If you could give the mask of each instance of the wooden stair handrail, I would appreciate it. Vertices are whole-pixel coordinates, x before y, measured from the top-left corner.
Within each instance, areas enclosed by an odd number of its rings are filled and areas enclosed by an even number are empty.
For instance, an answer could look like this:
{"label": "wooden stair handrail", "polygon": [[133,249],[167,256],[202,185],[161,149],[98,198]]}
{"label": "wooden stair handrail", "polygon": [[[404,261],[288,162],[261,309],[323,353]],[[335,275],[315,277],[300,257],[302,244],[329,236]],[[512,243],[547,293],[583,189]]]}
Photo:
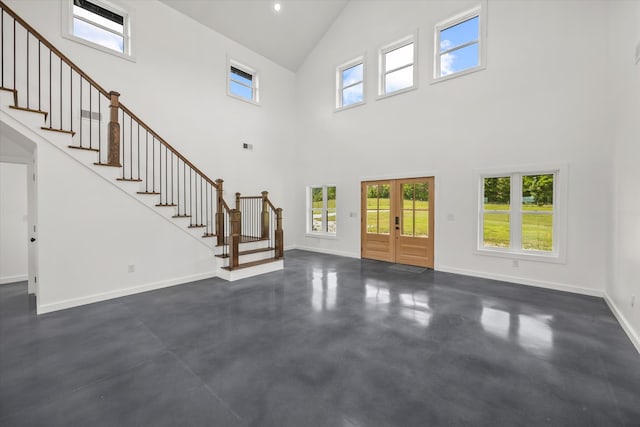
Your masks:
{"label": "wooden stair handrail", "polygon": [[210,184],[216,189],[218,188],[218,184],[210,178],[188,160],[165,140],[160,136],[148,125],[121,103],[119,105],[122,110],[133,119],[137,121],[141,126],[157,139],[157,140],[168,148],[174,154],[195,172],[199,174]]}
{"label": "wooden stair handrail", "polygon": [[[17,23],[27,32],[27,44],[31,35],[41,44],[50,50],[50,54],[57,56],[60,60],[60,70],[63,62],[68,66],[72,77],[74,72],[80,76],[81,90],[83,80],[109,100],[110,116],[108,139],[108,163],[101,163],[101,159],[95,164],[120,167],[120,124],[118,118],[118,110],[123,110],[123,121],[125,113],[149,134],[199,176],[204,181],[217,191],[217,200],[212,198],[211,203],[216,205],[216,234],[218,238],[218,245],[231,246],[230,252],[231,260],[230,269],[238,266],[239,246],[241,234],[241,223],[240,200],[262,200],[261,209],[263,229],[262,234],[262,239],[270,238],[268,209],[272,211],[274,215],[272,219],[276,225],[274,232],[276,259],[282,258],[283,250],[282,209],[276,207],[268,198],[268,192],[263,191],[261,196],[241,196],[236,192],[236,208],[232,210],[223,197],[223,179],[212,180],[172,146],[146,123],[119,101],[119,93],[112,91],[107,91],[8,6],[0,0],[0,18],[4,21],[4,13],[13,19],[14,31],[14,85],[13,89],[3,87],[0,89],[13,91],[15,108],[42,114],[47,118],[47,113],[42,111],[29,109],[29,100],[27,91],[27,107],[18,107],[17,89],[15,79],[15,24]],[[230,243],[225,244],[225,212],[229,218]],[[74,134],[73,130],[62,129],[62,118],[60,118],[60,129],[49,127],[41,127],[43,129]],[[158,206],[175,206],[161,202]],[[189,227],[201,227],[204,225],[193,224]],[[133,177],[125,179],[124,172],[122,180],[134,180]],[[94,149],[91,147],[87,148],[80,146],[71,148]],[[29,88],[29,77],[27,77],[27,89]],[[59,107],[62,111],[62,99]],[[162,194],[153,192],[144,194]],[[73,121],[71,121],[71,129],[73,129]],[[204,237],[215,236],[211,234]],[[80,100],[82,104],[82,93]]]}
{"label": "wooden stair handrail", "polygon": [[0,1],[0,8],[24,27],[27,31],[33,35],[43,44],[59,57],[70,67],[104,95],[104,96],[109,97],[109,91],[105,90],[102,86],[97,83],[80,68],[36,30],[18,15],[1,0]]}

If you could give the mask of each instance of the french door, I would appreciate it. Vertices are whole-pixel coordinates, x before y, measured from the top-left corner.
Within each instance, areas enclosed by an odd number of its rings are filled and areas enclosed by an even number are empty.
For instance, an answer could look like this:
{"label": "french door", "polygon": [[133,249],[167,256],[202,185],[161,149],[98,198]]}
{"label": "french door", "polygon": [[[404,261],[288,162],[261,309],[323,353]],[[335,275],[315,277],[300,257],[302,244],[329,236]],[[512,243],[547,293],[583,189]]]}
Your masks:
{"label": "french door", "polygon": [[361,257],[365,258],[424,267],[433,268],[434,248],[434,177],[371,181],[361,182],[361,216],[362,220],[361,239]]}

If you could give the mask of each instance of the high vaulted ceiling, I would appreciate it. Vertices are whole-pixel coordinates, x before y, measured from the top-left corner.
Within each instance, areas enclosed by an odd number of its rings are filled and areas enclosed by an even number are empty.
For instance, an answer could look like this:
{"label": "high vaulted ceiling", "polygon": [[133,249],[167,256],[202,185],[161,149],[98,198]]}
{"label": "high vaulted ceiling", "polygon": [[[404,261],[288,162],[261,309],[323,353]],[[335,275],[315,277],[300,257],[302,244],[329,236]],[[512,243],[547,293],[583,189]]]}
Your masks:
{"label": "high vaulted ceiling", "polygon": [[[345,6],[349,0],[161,0],[167,5],[212,29],[245,46],[288,69],[295,72],[328,29]],[[281,4],[280,13],[273,10],[276,2]]]}

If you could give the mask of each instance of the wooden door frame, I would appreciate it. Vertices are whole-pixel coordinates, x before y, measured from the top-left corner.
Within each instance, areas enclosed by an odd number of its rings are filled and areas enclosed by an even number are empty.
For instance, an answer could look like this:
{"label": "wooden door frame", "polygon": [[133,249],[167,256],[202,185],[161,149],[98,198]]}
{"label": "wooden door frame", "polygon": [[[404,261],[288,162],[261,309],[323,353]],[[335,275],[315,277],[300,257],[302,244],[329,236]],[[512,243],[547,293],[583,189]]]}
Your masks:
{"label": "wooden door frame", "polygon": [[[433,196],[433,214],[430,219],[430,229],[433,246],[433,269],[435,270],[437,266],[437,250],[436,240],[439,229],[436,219],[438,215],[437,210],[439,203],[439,174],[436,170],[431,172],[404,174],[384,176],[362,177],[359,179],[360,187],[360,212],[361,216],[360,237],[360,258],[363,259],[364,246],[365,224],[367,219],[366,214],[366,208],[363,195],[364,187],[365,183],[390,183],[394,185],[396,181],[429,178],[433,178],[433,190],[435,193]],[[397,203],[396,196],[392,194],[391,204]],[[393,253],[394,260],[389,262],[395,262],[395,247]],[[394,227],[393,223],[390,227]]]}

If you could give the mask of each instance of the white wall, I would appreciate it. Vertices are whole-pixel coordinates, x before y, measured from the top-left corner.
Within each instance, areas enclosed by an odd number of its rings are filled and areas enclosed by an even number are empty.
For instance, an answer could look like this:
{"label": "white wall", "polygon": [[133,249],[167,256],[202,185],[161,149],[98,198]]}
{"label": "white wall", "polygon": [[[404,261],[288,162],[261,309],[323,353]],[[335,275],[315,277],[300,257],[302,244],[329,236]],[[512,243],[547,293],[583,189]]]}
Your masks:
{"label": "white wall", "polygon": [[[305,62],[297,76],[298,110],[298,177],[292,190],[296,197],[295,243],[302,247],[360,256],[360,216],[351,219],[349,212],[360,212],[360,180],[379,177],[436,175],[436,269],[503,278],[509,280],[601,295],[606,283],[609,204],[597,202],[607,200],[611,183],[611,161],[609,124],[603,110],[606,100],[606,71],[607,27],[602,18],[608,15],[607,2],[539,1],[520,2],[488,1],[488,66],[484,71],[431,85],[434,24],[477,4],[473,1],[399,1],[389,2],[359,1],[350,3]],[[569,175],[567,264],[520,261],[520,267],[513,267],[511,260],[474,254],[477,229],[477,177],[473,170],[545,163],[568,163]],[[377,54],[379,47],[417,30],[419,34],[419,90],[376,101]],[[304,236],[305,186],[315,184],[338,184],[338,238],[331,241]],[[335,66],[366,52],[368,75],[367,105],[335,113]],[[446,221],[448,213],[455,215],[455,221]]]}
{"label": "white wall", "polygon": [[[8,0],[7,4],[106,89],[121,92],[120,100],[212,179],[221,178],[225,180],[225,198],[231,202],[236,191],[257,196],[262,190],[269,190],[274,203],[285,209],[285,227],[290,209],[285,192],[285,183],[293,177],[285,166],[292,162],[293,131],[290,120],[293,107],[295,75],[289,71],[155,0],[112,0],[134,15],[133,39],[136,61],[132,62],[61,37],[61,2],[49,0]],[[256,106],[227,96],[227,55],[257,69],[260,74],[261,106]],[[253,144],[253,151],[241,150],[242,142]]]}
{"label": "white wall", "polygon": [[[154,213],[147,207],[47,142],[39,141],[37,166],[38,204],[38,313],[46,312],[161,287],[215,276],[216,263],[212,250]],[[129,265],[134,265],[135,272],[128,272]]]}
{"label": "white wall", "polygon": [[[611,8],[609,41],[610,47],[609,63],[611,72],[610,79],[614,149],[615,150],[613,175],[614,179],[613,204],[614,208],[613,221],[613,251],[612,256],[613,276],[607,289],[607,294],[622,323],[635,339],[635,343],[640,352],[640,191],[640,178],[637,165],[640,158],[640,96],[640,64],[635,64],[634,52],[636,47],[640,42],[640,3],[633,1],[612,2]],[[631,302],[635,295],[636,300],[633,308]]]}
{"label": "white wall", "polygon": [[28,266],[28,219],[27,196],[27,165],[21,164],[0,162],[0,284],[27,280]]}

